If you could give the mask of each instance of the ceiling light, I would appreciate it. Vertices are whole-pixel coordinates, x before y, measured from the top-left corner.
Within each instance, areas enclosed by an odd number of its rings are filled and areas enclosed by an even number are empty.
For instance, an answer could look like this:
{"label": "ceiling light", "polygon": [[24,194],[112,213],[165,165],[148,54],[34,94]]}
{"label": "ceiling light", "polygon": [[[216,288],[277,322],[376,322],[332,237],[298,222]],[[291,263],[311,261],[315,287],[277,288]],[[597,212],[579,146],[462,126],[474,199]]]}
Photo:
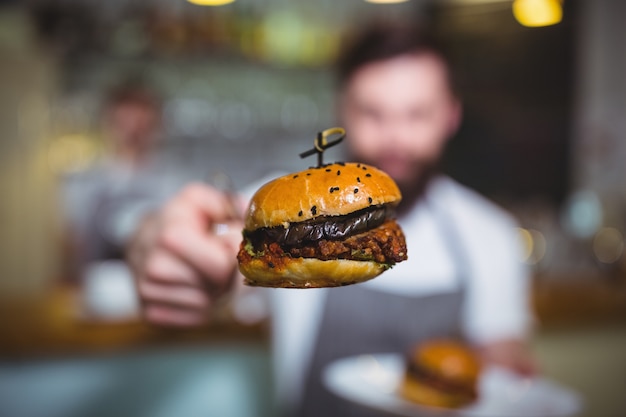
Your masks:
{"label": "ceiling light", "polygon": [[220,6],[232,3],[236,0],[187,0],[188,2],[196,5],[205,6]]}
{"label": "ceiling light", "polygon": [[521,25],[529,27],[537,27],[553,25],[559,23],[562,18],[562,8],[560,0],[514,0],[513,5],[513,13],[516,19]]}

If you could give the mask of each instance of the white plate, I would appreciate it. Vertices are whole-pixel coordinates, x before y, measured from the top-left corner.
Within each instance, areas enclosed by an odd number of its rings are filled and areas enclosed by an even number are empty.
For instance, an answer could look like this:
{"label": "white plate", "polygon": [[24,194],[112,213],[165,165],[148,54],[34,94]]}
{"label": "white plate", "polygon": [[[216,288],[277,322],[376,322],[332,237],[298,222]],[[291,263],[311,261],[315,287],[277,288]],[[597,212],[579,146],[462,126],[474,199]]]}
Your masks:
{"label": "white plate", "polygon": [[491,367],[483,370],[479,384],[479,399],[472,405],[456,410],[448,410],[422,406],[404,400],[397,392],[404,372],[405,363],[402,355],[392,354],[379,354],[350,357],[333,362],[324,370],[323,379],[326,386],[333,393],[347,400],[396,415],[413,417],[420,416],[505,417],[560,417],[577,415],[581,410],[582,401],[576,393],[554,382],[542,377],[522,378],[502,368]]}

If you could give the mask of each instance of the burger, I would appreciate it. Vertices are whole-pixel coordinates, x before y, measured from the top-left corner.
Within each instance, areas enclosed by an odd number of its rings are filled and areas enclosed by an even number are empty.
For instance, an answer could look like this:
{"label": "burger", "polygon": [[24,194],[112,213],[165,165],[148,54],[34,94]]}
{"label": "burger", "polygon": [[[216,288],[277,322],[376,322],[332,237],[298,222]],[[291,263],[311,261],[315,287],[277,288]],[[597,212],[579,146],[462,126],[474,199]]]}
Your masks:
{"label": "burger", "polygon": [[466,345],[450,340],[434,340],[417,345],[410,354],[407,363],[405,374],[400,387],[401,394],[405,398],[413,402],[424,405],[448,408],[458,408],[474,402],[478,396],[477,387],[480,370],[480,363],[475,353]]}
{"label": "burger", "polygon": [[262,186],[253,197],[246,214],[242,241],[238,255],[239,269],[246,278],[245,283],[252,286],[291,288],[335,287],[357,283],[374,278],[397,263],[407,259],[406,243],[402,230],[395,221],[394,210],[402,198],[396,183],[385,173],[371,166],[358,163],[333,163],[280,177]]}

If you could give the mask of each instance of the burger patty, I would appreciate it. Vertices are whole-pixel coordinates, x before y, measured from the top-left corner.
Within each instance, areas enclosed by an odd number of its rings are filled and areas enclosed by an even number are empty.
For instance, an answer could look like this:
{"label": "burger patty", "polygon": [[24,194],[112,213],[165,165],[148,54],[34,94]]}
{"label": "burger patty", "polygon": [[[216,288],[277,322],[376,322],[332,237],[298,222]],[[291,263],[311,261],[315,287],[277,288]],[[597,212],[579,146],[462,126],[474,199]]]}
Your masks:
{"label": "burger patty", "polygon": [[253,248],[247,247],[246,242],[252,243],[246,239],[242,243],[238,256],[240,263],[253,258],[260,258],[265,260],[269,267],[277,267],[283,262],[285,257],[291,257],[314,258],[322,260],[333,260],[340,259],[364,261],[373,261],[383,264],[391,265],[407,259],[407,252],[405,239],[402,231],[394,219],[387,219],[381,225],[363,233],[356,234],[345,239],[321,239],[307,242],[305,241],[293,246],[281,245],[267,236],[264,240],[256,243]]}
{"label": "burger patty", "polygon": [[376,228],[394,215],[394,209],[387,205],[378,205],[369,207],[346,215],[338,216],[320,216],[306,221],[290,223],[288,227],[270,227],[260,228],[250,232],[244,230],[244,236],[249,239],[253,246],[257,248],[265,241],[276,242],[282,246],[298,246],[305,242],[316,242],[325,239],[329,240],[342,239]]}

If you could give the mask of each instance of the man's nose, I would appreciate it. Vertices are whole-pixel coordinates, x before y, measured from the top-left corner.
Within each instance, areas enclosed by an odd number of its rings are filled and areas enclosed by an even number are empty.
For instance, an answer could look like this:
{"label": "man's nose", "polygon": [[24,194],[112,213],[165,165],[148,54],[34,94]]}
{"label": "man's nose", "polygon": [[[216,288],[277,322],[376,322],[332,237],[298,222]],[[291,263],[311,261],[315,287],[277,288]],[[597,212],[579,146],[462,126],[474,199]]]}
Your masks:
{"label": "man's nose", "polygon": [[388,145],[397,148],[402,148],[411,142],[411,130],[409,124],[400,118],[389,118],[386,122],[383,129],[384,133],[385,141]]}

